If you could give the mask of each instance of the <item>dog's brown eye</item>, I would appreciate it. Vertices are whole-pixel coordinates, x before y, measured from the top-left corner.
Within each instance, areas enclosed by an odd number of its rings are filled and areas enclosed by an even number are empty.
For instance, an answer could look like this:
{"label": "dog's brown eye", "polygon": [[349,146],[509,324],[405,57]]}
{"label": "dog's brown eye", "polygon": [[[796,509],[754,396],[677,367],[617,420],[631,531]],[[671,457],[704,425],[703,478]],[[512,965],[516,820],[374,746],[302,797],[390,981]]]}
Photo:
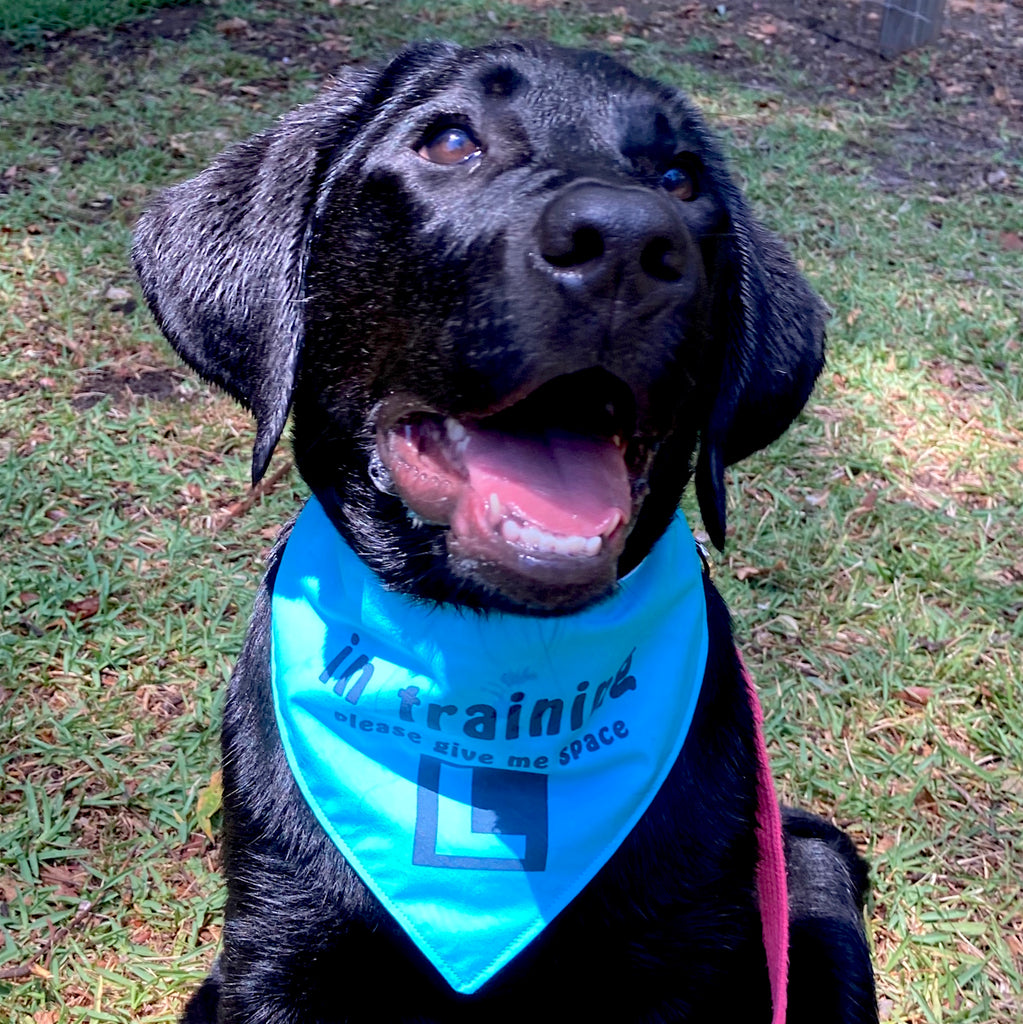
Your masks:
{"label": "dog's brown eye", "polygon": [[456,127],[445,127],[426,139],[417,152],[419,156],[433,163],[444,165],[453,165],[467,160],[480,152],[479,146],[470,134],[464,129]]}
{"label": "dog's brown eye", "polygon": [[695,172],[684,165],[670,167],[662,177],[662,186],[677,199],[684,201],[691,201],[697,197],[697,184]]}

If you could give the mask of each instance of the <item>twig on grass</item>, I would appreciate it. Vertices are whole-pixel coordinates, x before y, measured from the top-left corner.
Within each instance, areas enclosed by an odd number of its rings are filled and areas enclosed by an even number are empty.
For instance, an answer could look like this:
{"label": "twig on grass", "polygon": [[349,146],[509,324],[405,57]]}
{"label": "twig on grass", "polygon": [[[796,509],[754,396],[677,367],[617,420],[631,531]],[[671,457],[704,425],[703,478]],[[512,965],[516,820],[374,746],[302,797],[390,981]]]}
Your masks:
{"label": "twig on grass", "polygon": [[69,935],[72,929],[78,926],[90,916],[93,904],[89,901],[81,901],[72,919],[68,925],[56,930],[52,930],[50,935],[35,954],[24,963],[13,967],[0,969],[0,981],[25,979],[31,977],[36,977],[49,981],[52,977],[51,972],[39,962],[43,961],[49,965],[55,947]]}
{"label": "twig on grass", "polygon": [[266,477],[253,487],[244,498],[232,504],[212,518],[211,525],[213,532],[218,532],[232,520],[245,514],[260,500],[274,491],[283,479],[293,469],[293,460],[287,459],[270,477]]}

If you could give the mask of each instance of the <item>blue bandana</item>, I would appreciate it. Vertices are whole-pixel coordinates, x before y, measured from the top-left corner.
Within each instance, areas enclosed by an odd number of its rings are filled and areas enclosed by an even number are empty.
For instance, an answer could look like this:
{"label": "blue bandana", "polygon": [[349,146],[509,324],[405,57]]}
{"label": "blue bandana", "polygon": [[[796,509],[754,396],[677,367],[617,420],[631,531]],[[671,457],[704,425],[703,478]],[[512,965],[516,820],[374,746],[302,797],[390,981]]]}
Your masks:
{"label": "blue bandana", "polygon": [[684,518],[678,517],[647,559],[601,604],[572,616],[545,618],[506,614],[476,615],[451,607],[431,607],[387,591],[338,535],[315,497],[304,508],[287,543],[272,594],[272,683],[278,727],[294,777],[319,822],[359,875],[455,991],[473,993],[524,948],[583,888],[614,853],[653,799],[683,746],[702,683],[708,640],[700,560]]}

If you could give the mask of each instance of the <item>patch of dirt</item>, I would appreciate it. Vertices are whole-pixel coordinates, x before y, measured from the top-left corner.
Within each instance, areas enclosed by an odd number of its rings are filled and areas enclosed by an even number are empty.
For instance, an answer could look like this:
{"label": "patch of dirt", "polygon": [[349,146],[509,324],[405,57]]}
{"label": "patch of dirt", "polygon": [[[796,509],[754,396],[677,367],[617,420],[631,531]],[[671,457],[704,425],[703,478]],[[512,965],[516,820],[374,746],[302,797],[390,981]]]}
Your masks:
{"label": "patch of dirt", "polygon": [[207,8],[201,5],[163,7],[150,17],[129,23],[119,30],[126,36],[147,39],[155,38],[174,39],[184,38],[192,32],[207,12]]}
{"label": "patch of dirt", "polygon": [[234,49],[280,62],[284,71],[289,64],[301,64],[303,68],[325,77],[349,61],[347,44],[351,40],[341,32],[344,14],[324,5],[324,15],[318,17],[305,10],[298,14],[288,0],[269,0],[258,5],[262,14],[279,14],[271,20],[249,23],[244,19],[218,17],[215,10],[204,4],[163,7],[150,16],[127,22],[112,29],[88,28],[61,33],[44,33],[44,42],[19,48],[0,40],[0,71],[38,63],[49,77],[57,76],[84,53],[103,61],[128,62],[146,53],[157,40],[182,40],[200,30],[213,30],[228,39]]}
{"label": "patch of dirt", "polygon": [[331,15],[326,8],[323,17],[306,16],[297,21],[289,11],[286,3],[271,2],[260,5],[264,10],[278,10],[281,15],[268,22],[236,24],[222,22],[218,28],[230,41],[234,48],[277,62],[284,66],[301,64],[303,69],[325,78],[336,72],[339,67],[351,62],[349,52],[351,37],[344,32],[344,23]]}
{"label": "patch of dirt", "polygon": [[88,28],[64,32],[44,32],[42,44],[17,47],[0,39],[0,71],[42,60],[50,73],[59,73],[60,69],[76,59],[81,52],[96,52],[105,59],[119,57],[124,58],[149,47],[155,38],[182,39],[192,33],[209,11],[203,4],[161,7],[148,17],[133,20],[113,29]]}
{"label": "patch of dirt", "polygon": [[118,406],[128,405],[141,398],[159,401],[188,401],[188,395],[182,391],[182,383],[191,380],[191,375],[175,369],[161,368],[155,369],[139,370],[129,377],[115,369],[104,369],[89,373],[82,386],[71,400],[72,407],[80,412],[91,408],[104,398],[110,396]]}

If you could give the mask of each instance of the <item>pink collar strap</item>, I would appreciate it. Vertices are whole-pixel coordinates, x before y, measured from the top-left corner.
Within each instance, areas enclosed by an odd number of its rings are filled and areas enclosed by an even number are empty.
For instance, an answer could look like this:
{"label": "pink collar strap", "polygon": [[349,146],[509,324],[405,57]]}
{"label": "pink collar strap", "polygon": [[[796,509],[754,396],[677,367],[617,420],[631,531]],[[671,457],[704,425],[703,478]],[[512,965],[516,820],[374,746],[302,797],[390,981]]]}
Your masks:
{"label": "pink collar strap", "polygon": [[788,957],[789,941],[788,898],[780,808],[775,791],[763,731],[763,712],[754,684],[742,660],[738,654],[754,719],[757,762],[757,828],[758,859],[756,879],[762,922],[762,932],[773,1005],[772,1024],[785,1024],[787,1009]]}

